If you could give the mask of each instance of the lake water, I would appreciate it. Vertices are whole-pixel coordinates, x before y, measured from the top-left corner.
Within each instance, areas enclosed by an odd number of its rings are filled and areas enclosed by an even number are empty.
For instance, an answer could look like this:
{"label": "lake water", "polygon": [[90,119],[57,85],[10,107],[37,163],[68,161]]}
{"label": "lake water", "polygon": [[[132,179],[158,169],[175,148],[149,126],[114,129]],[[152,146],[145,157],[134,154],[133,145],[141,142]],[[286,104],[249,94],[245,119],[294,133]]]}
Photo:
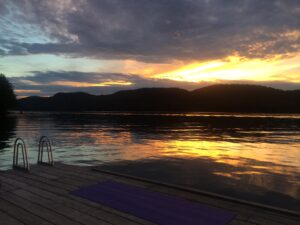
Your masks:
{"label": "lake water", "polygon": [[46,134],[53,143],[55,161],[78,165],[97,165],[115,171],[199,189],[289,209],[300,211],[300,115],[231,114],[209,113],[108,113],[90,113],[27,113],[21,114],[15,113],[1,121],[0,136],[0,170],[5,170],[11,168],[12,160],[12,146],[16,137],[21,137],[25,140],[30,153],[30,160],[33,165],[37,159],[37,148],[39,137]]}

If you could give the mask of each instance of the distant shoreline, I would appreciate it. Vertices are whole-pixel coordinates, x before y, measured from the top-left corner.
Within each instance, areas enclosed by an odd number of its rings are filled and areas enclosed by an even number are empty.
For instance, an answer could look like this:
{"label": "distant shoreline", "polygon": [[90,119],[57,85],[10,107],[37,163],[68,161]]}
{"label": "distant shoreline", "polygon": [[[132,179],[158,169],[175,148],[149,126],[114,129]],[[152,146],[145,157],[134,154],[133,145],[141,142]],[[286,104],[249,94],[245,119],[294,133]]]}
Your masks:
{"label": "distant shoreline", "polygon": [[176,88],[146,88],[134,90],[122,91],[109,95],[101,95],[97,96],[82,92],[72,93],[59,93],[51,97],[39,97],[37,96],[24,98],[18,100],[18,105],[16,109],[22,111],[76,111],[80,112],[87,111],[106,111],[121,112],[125,111],[150,112],[188,112],[245,113],[286,113],[291,114],[296,113],[300,113],[300,90],[289,91],[285,91],[262,86],[252,85],[214,85],[192,91]]}

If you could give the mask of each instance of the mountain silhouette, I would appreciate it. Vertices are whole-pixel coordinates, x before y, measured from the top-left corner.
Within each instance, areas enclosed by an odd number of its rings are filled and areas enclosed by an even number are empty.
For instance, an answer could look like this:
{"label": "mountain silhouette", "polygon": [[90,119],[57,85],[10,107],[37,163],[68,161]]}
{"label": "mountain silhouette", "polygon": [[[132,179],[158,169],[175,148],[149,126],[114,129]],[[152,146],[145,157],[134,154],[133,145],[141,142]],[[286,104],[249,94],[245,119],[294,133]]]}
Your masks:
{"label": "mountain silhouette", "polygon": [[121,91],[108,95],[101,95],[97,96],[81,92],[71,93],[58,93],[51,97],[29,97],[18,100],[18,110],[45,111],[137,111],[203,111],[226,112],[254,112],[277,113],[300,113],[300,90],[286,91],[263,86],[253,85],[223,84],[221,85],[214,85],[202,88],[192,91],[176,88],[145,88],[125,91]]}

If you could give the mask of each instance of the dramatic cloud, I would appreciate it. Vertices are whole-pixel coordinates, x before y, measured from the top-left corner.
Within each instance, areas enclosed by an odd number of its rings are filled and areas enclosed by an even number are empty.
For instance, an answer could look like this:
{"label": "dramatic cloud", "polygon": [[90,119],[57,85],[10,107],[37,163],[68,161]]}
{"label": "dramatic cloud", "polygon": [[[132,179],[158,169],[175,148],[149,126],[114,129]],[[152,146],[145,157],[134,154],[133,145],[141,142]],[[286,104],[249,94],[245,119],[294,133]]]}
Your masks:
{"label": "dramatic cloud", "polygon": [[165,0],[0,0],[0,72],[5,74],[13,81],[18,96],[39,95],[52,95],[57,92],[84,91],[96,94],[107,94],[120,90],[147,87],[181,87],[189,90],[216,83],[252,83],[287,89],[296,89],[300,87],[300,4],[299,0]]}
{"label": "dramatic cloud", "polygon": [[[175,60],[209,60],[236,54],[248,58],[258,57],[263,58],[278,55],[283,56],[296,53],[300,46],[300,7],[299,0],[280,0],[272,1],[250,0],[148,0],[13,0],[0,0],[0,10],[1,16],[0,23],[2,31],[0,49],[0,55],[33,54],[43,53],[56,54],[67,54],[78,57],[83,56],[110,59],[132,59],[155,62]],[[16,37],[16,28],[22,24],[22,29],[18,31],[18,38],[9,38],[12,36]],[[6,27],[9,21],[10,26]]]}

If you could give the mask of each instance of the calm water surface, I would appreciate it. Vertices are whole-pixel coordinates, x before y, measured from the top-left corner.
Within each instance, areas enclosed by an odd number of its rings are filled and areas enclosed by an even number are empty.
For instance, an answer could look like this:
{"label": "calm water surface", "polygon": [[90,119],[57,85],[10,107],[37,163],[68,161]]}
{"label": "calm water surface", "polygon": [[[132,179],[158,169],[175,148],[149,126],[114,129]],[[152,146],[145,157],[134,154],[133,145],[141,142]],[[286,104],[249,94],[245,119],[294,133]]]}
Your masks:
{"label": "calm water surface", "polygon": [[0,136],[0,170],[10,169],[12,162],[12,145],[15,138],[20,137],[25,138],[30,154],[30,160],[33,165],[37,159],[37,145],[40,135],[48,135],[53,141],[55,161],[78,165],[98,165],[107,169],[199,189],[218,193],[271,205],[300,211],[300,115],[229,114],[199,113],[166,114],[156,113],[108,113],[36,113],[12,114],[7,118],[1,121]]}

